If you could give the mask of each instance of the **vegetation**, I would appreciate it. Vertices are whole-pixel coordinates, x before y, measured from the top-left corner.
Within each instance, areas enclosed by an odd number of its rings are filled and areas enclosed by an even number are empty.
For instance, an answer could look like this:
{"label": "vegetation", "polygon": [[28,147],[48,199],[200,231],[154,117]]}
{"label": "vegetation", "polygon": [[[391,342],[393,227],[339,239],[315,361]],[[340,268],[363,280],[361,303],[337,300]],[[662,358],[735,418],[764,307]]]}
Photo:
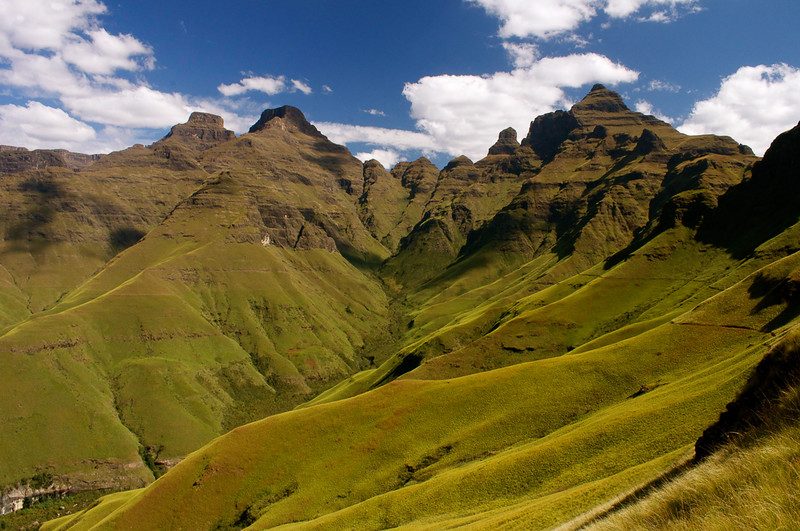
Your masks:
{"label": "vegetation", "polygon": [[[727,138],[684,136],[661,121],[627,110],[619,96],[599,86],[570,111],[540,117],[519,145],[506,130],[490,156],[475,163],[461,156],[437,174],[426,160],[401,164],[389,173],[373,163],[363,166],[316,131],[295,108],[267,110],[248,136],[232,138],[213,117],[195,117],[151,148],[134,148],[88,167],[145,168],[203,181],[175,202],[162,219],[137,231],[101,231],[117,255],[69,286],[61,296],[21,314],[14,307],[17,294],[1,300],[11,323],[0,339],[0,369],[15,376],[0,399],[0,419],[14,437],[1,442],[0,482],[10,482],[48,462],[59,480],[93,485],[112,477],[116,488],[138,488],[104,497],[93,508],[49,522],[45,529],[136,528],[268,528],[285,525],[307,528],[473,527],[550,528],[571,521],[606,523],[607,501],[689,465],[695,447],[726,452],[689,473],[716,477],[708,485],[725,483],[723,468],[743,457],[729,446],[743,423],[755,426],[751,401],[741,401],[715,423],[731,400],[786,387],[765,364],[789,359],[800,309],[800,206],[784,198],[779,212],[759,217],[745,198],[789,197],[793,186],[783,152],[795,145],[790,134],[760,163],[746,148]],[[757,444],[774,445],[793,437],[791,422]],[[725,231],[742,212],[750,213],[745,238]],[[37,186],[25,192],[51,194],[52,187]],[[16,281],[23,301],[29,287]],[[43,441],[63,439],[56,449]],[[181,461],[166,473],[160,466]]]}

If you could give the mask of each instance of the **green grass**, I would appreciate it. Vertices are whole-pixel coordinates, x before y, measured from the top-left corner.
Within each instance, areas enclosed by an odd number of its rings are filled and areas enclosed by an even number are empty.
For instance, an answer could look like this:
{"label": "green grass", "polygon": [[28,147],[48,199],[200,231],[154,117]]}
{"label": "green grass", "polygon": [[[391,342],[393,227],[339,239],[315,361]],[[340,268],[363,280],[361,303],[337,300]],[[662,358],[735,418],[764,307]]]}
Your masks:
{"label": "green grass", "polygon": [[[418,380],[413,375],[364,394],[279,415],[235,430],[193,455],[108,517],[107,525],[155,527],[186,525],[197,528],[234,525],[244,515],[259,528],[299,522],[314,528],[379,528],[412,524],[435,525],[491,517],[491,522],[524,517],[527,527],[546,527],[571,519],[601,502],[608,493],[626,491],[677,462],[737,392],[775,339],[760,328],[783,310],[782,306],[759,307],[759,299],[746,295],[757,276],[752,275],[669,322],[648,327],[600,348],[542,359],[454,379]],[[796,256],[767,270],[775,274],[792,269]]]}

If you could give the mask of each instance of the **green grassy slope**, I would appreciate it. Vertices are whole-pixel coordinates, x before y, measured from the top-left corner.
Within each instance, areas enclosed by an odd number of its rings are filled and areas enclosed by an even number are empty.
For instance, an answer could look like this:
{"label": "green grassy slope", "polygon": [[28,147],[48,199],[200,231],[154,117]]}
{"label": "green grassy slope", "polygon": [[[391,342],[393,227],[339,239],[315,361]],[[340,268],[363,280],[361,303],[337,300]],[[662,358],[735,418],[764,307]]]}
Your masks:
{"label": "green grassy slope", "polygon": [[[74,483],[98,481],[101,486],[141,485],[152,479],[139,453],[168,464],[235,426],[289,408],[370,364],[363,351],[369,342],[384,339],[389,305],[379,283],[348,262],[342,252],[359,264],[381,259],[387,251],[358,224],[356,202],[340,184],[348,171],[361,165],[339,147],[330,147],[324,159],[311,159],[325,138],[274,125],[207,150],[199,156],[210,166],[228,166],[179,203],[158,226],[49,308],[8,329],[0,338],[0,368],[12,375],[0,400],[0,415],[9,435],[0,441],[5,458],[0,466],[0,483],[7,485],[45,470]],[[54,436],[65,441],[63,445],[50,445]]]}
{"label": "green grassy slope", "polygon": [[[109,516],[108,525],[154,527],[189,525],[198,529],[247,523],[261,528],[302,521],[313,527],[389,527],[416,522],[439,525],[515,505],[514,514],[524,513],[527,526],[540,527],[555,524],[588,509],[610,491],[629,488],[677,461],[731,398],[775,338],[761,328],[786,309],[784,305],[762,306],[760,298],[747,296],[758,276],[753,274],[676,319],[619,342],[577,354],[569,354],[454,379],[424,381],[408,378],[351,399],[278,415],[233,431],[195,454]],[[800,256],[794,255],[770,274],[800,266]]]}
{"label": "green grassy slope", "polygon": [[[202,183],[177,201],[146,235],[42,310],[27,317],[14,290],[3,304],[22,318],[0,334],[0,370],[15,377],[0,401],[0,420],[14,436],[0,440],[0,450],[11,458],[0,464],[0,484],[10,484],[42,470],[71,482],[140,487],[154,479],[144,462],[181,463],[145,489],[108,498],[83,514],[52,523],[51,527],[196,528],[297,525],[316,528],[420,526],[546,527],[562,523],[654,477],[690,455],[692,445],[739,390],[754,367],[796,321],[798,303],[779,286],[792,285],[800,270],[798,210],[790,200],[777,218],[756,216],[745,246],[718,229],[746,204],[747,190],[771,182],[761,201],[790,190],[792,166],[774,155],[751,171],[755,156],[730,138],[686,137],[657,119],[629,111],[614,92],[598,87],[570,111],[539,117],[520,146],[505,130],[489,157],[475,164],[461,157],[437,175],[425,160],[400,165],[390,173],[361,164],[317,132],[295,108],[267,110],[248,135],[234,139],[215,126],[205,135],[214,117],[198,117],[128,163],[159,156],[181,174],[204,175]],[[68,441],[58,450],[42,443],[56,437]]]}

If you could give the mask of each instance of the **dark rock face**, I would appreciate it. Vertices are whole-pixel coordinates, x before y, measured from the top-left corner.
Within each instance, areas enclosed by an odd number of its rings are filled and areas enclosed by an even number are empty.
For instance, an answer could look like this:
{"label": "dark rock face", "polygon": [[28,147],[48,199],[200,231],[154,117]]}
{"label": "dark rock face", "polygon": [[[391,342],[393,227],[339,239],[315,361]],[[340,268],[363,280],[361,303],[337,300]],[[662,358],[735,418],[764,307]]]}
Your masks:
{"label": "dark rock face", "polygon": [[569,112],[560,110],[536,118],[531,125],[529,133],[522,145],[530,146],[543,161],[547,162],[553,159],[562,143],[568,138],[570,133],[580,126],[578,120]]}
{"label": "dark rock face", "polygon": [[635,153],[642,156],[650,154],[650,153],[659,152],[666,150],[666,146],[659,136],[650,129],[644,129],[635,147]]}
{"label": "dark rock face", "polygon": [[797,192],[797,184],[800,177],[800,124],[793,129],[778,136],[766,153],[763,159],[753,166],[751,178],[732,188],[719,199],[719,208],[701,229],[700,234],[701,238],[719,245],[730,246],[735,253],[745,254],[751,251],[756,245],[797,222],[800,211],[800,196]]}
{"label": "dark rock face", "polygon": [[511,128],[507,128],[499,134],[499,138],[496,144],[490,148],[488,153],[490,156],[495,155],[512,155],[520,145],[517,138],[517,133],[515,129]]}
{"label": "dark rock face", "polygon": [[235,138],[235,133],[224,128],[224,120],[219,116],[205,113],[193,112],[186,123],[177,125],[173,127],[163,140],[173,139],[188,144],[196,149],[203,150],[211,148],[221,143]]}
{"label": "dark rock face", "polygon": [[263,130],[271,123],[275,123],[275,119],[281,119],[282,123],[288,126],[293,127],[299,131],[309,136],[324,137],[317,128],[308,122],[301,110],[291,106],[284,106],[274,109],[268,109],[263,112],[259,120],[250,128],[249,132],[254,133]]}
{"label": "dark rock face", "polygon": [[25,148],[6,146],[0,146],[0,174],[18,173],[30,170],[40,170],[52,167],[68,168],[74,170],[80,170],[100,159],[101,155],[90,155],[75,153],[64,150],[36,150],[30,151]]}

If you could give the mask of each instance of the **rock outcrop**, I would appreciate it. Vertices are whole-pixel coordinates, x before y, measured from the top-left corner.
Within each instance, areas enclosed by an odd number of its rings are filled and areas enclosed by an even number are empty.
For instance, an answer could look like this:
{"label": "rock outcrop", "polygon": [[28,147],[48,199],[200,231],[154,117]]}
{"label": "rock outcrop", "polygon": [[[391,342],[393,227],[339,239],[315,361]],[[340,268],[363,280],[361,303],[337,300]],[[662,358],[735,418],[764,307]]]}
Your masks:
{"label": "rock outcrop", "polygon": [[167,140],[172,139],[186,144],[197,150],[205,150],[227,141],[234,139],[236,137],[235,132],[225,129],[223,118],[216,115],[198,112],[193,112],[186,123],[177,125],[173,127],[163,140]]}
{"label": "rock outcrop", "polygon": [[498,140],[489,150],[488,154],[491,156],[494,155],[511,155],[521,146],[517,138],[517,133],[515,129],[512,128],[508,128],[500,132]]}

